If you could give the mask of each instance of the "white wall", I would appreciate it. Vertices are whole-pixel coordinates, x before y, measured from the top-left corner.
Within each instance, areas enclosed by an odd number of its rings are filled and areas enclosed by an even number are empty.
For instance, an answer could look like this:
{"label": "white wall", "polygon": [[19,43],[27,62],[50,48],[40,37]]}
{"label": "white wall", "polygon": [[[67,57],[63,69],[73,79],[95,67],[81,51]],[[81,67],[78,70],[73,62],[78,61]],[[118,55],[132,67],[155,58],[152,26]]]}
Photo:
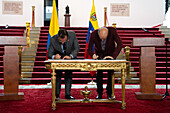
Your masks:
{"label": "white wall", "polygon": [[31,24],[32,18],[32,6],[35,6],[35,26],[37,27],[44,26],[44,0],[3,0],[3,1],[19,1],[23,1],[23,15],[14,15],[2,14],[2,1],[0,0],[0,26],[5,26],[7,24],[10,26],[26,26],[26,22],[30,22]]}
{"label": "white wall", "polygon": [[[158,25],[163,23],[165,15],[164,16],[165,8],[165,0],[94,0],[95,3],[96,13],[99,24],[99,26],[103,26],[104,24],[104,7],[107,7],[107,14],[110,27],[113,23],[117,23],[117,27],[150,27]],[[68,4],[70,8],[70,15],[71,13],[70,22],[70,26],[75,27],[79,26],[84,27],[88,27],[89,19],[92,6],[92,2],[93,0],[59,0],[59,14],[60,26],[64,26],[64,20],[65,8]],[[130,5],[130,16],[110,16],[110,3],[129,3]]]}

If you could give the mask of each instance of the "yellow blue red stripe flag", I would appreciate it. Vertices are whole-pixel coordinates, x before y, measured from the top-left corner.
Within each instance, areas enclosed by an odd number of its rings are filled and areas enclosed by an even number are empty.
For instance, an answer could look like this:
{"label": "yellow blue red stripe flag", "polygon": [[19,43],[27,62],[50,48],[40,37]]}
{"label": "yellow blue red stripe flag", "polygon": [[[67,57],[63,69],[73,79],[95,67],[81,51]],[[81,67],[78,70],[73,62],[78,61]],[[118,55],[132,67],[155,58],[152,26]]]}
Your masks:
{"label": "yellow blue red stripe flag", "polygon": [[[93,3],[90,16],[89,25],[87,36],[86,43],[85,51],[84,58],[87,59],[91,59],[91,58],[87,51],[88,44],[90,36],[90,33],[95,30],[98,29],[99,29],[98,22],[95,9],[94,0],[93,1]],[[92,72],[89,73],[91,74],[92,76],[96,73],[92,71]]]}
{"label": "yellow blue red stripe flag", "polygon": [[[47,53],[49,48],[50,42],[50,38],[57,34],[58,34],[59,28],[59,24],[57,10],[55,0],[53,0],[53,9],[51,17],[49,31],[47,43]],[[48,59],[47,56],[46,54],[46,59]]]}
{"label": "yellow blue red stripe flag", "polygon": [[89,40],[90,36],[90,33],[95,30],[98,29],[99,29],[98,22],[95,9],[94,0],[93,1],[92,10],[91,11],[89,23],[88,33],[87,34],[86,45],[84,58],[86,59],[90,59],[91,57],[88,55],[87,50]]}

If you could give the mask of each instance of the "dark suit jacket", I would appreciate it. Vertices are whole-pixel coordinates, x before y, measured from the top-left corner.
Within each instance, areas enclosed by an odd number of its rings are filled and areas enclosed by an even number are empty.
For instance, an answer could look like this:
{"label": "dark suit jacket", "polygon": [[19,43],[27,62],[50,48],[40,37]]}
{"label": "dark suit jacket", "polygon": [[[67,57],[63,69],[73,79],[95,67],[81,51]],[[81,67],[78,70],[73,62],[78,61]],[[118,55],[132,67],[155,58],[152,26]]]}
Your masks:
{"label": "dark suit jacket", "polygon": [[[117,33],[116,29],[112,27],[107,27],[109,31],[108,30],[108,34],[105,46],[105,51],[102,50],[101,43],[101,39],[100,39],[98,34],[98,30],[96,30],[91,33],[88,45],[88,54],[92,57],[95,52],[96,54],[97,55],[98,55],[100,59],[102,59],[106,56],[112,56],[115,60],[121,50],[122,46],[122,42],[120,38]],[[94,53],[93,50],[93,44],[95,44],[95,51]],[[115,42],[117,43],[117,47],[115,46]]]}
{"label": "dark suit jacket", "polygon": [[76,36],[75,32],[71,31],[67,31],[68,33],[67,41],[66,50],[66,54],[63,53],[61,48],[61,44],[60,44],[58,39],[58,35],[53,36],[50,40],[49,51],[48,49],[48,54],[47,54],[49,59],[52,59],[52,56],[58,54],[61,56],[66,56],[64,55],[70,56],[71,53],[73,56],[73,58],[76,58],[79,51],[79,44],[77,39]]}

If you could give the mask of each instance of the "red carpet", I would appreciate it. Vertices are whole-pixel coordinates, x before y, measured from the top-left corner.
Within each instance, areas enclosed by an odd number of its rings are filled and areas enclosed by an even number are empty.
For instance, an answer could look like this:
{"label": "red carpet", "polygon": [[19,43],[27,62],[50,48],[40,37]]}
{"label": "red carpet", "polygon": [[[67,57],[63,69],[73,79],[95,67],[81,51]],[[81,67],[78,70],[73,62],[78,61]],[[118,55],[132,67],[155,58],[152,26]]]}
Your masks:
{"label": "red carpet", "polygon": [[[6,101],[0,102],[0,113],[46,113],[50,112],[61,113],[120,113],[118,112],[127,113],[165,113],[170,112],[170,98],[169,96],[165,98],[165,99],[161,101],[149,100],[137,100],[135,97],[134,92],[140,91],[137,89],[126,89],[126,110],[122,110],[120,104],[116,103],[113,104],[109,103],[84,103],[78,104],[80,103],[61,104],[57,104],[56,110],[54,112],[51,108],[51,89],[27,89],[23,90],[19,90],[25,93],[25,100],[23,101]],[[72,89],[72,94],[75,98],[79,99],[83,98],[80,94],[80,89]],[[115,92],[116,98],[117,100],[121,100],[121,89],[116,89]],[[93,91],[93,94],[88,98],[95,98],[96,96],[96,89],[88,89]],[[165,94],[165,89],[158,89],[157,92],[161,94]],[[62,89],[61,94],[61,98],[64,98],[64,89]],[[103,97],[104,98],[106,98],[105,91]],[[0,90],[0,93],[2,93],[2,90]]]}

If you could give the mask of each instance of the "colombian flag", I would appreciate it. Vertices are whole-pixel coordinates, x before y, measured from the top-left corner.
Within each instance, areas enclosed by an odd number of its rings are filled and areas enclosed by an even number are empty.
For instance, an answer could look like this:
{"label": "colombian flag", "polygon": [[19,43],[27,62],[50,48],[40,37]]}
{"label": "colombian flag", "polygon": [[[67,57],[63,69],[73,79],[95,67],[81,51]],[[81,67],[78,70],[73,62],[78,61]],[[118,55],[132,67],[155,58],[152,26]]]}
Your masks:
{"label": "colombian flag", "polygon": [[[90,33],[95,30],[98,29],[99,29],[98,22],[95,9],[94,0],[93,1],[92,10],[91,11],[89,23],[88,33],[87,34],[86,45],[84,58],[87,59],[91,59],[90,55],[88,55],[87,50],[89,40],[90,36]],[[93,76],[95,73],[96,72],[91,72],[89,73]]]}
{"label": "colombian flag", "polygon": [[57,34],[58,34],[59,28],[58,16],[56,6],[55,0],[53,0],[53,11],[52,12],[50,24],[48,37],[47,44],[46,58],[47,59],[48,59],[47,55],[50,43],[50,38]]}

